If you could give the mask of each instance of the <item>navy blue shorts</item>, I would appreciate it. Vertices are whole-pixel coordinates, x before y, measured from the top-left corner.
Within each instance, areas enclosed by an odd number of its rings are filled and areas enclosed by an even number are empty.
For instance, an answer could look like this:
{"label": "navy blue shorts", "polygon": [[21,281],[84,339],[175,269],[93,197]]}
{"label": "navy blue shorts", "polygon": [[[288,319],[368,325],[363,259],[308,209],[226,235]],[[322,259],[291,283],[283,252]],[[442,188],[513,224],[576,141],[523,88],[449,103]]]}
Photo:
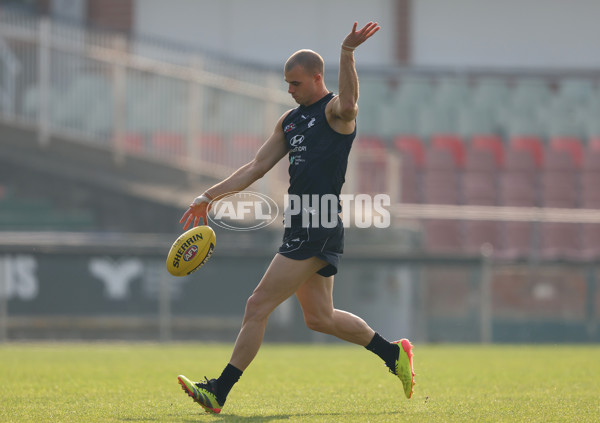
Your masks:
{"label": "navy blue shorts", "polygon": [[301,226],[286,228],[284,232],[283,242],[278,251],[281,254],[286,257],[297,260],[303,260],[312,257],[317,257],[329,263],[317,272],[320,275],[327,277],[337,274],[338,266],[340,258],[343,252],[344,234],[344,228],[341,220],[338,216],[338,222],[337,226],[333,228],[311,227],[306,228]]}

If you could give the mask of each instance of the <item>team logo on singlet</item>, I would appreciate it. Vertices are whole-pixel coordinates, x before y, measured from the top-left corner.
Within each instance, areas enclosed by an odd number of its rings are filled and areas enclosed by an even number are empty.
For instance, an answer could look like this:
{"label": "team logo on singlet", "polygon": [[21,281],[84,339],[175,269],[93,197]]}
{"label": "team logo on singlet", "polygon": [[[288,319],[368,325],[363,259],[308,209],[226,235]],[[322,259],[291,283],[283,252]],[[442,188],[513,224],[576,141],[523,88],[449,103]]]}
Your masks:
{"label": "team logo on singlet", "polygon": [[292,147],[295,147],[302,143],[304,140],[304,135],[303,135],[297,134],[299,135],[296,135],[290,139],[290,143]]}
{"label": "team logo on singlet", "polygon": [[293,123],[289,123],[291,124],[286,125],[284,129],[284,133],[287,133],[295,129],[296,127],[297,126]]}

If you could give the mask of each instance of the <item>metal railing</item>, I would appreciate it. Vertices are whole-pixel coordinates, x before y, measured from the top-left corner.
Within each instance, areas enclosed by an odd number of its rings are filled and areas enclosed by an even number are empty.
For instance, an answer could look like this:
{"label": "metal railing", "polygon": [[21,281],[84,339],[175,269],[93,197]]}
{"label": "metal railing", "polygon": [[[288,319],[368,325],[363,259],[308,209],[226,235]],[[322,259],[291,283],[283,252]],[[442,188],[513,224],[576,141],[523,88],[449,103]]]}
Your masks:
{"label": "metal railing", "polygon": [[2,115],[14,122],[37,127],[41,144],[46,144],[53,134],[112,150],[119,161],[128,155],[143,156],[196,170],[209,175],[224,176],[251,158],[256,149],[272,131],[276,121],[284,111],[295,105],[283,87],[281,75],[273,71],[253,68],[208,57],[163,48],[148,42],[129,40],[118,34],[101,33],[57,23],[45,18],[33,18],[2,11],[0,15],[0,60],[6,68],[10,64],[11,73],[4,72],[1,87]]}

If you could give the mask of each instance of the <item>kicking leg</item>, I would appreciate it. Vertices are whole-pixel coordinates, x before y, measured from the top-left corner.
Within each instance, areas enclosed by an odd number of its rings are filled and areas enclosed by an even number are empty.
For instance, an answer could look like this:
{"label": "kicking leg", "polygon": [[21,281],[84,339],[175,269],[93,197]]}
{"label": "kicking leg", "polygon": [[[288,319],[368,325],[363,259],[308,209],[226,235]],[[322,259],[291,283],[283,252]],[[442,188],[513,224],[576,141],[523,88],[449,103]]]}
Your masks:
{"label": "kicking leg", "polygon": [[332,296],[334,280],[333,276],[325,277],[315,273],[298,288],[296,295],[302,308],[306,325],[310,329],[332,335],[346,341],[364,346],[368,345],[375,333],[363,319],[351,313],[334,308]]}
{"label": "kicking leg", "polygon": [[332,296],[333,288],[333,276],[329,277],[314,274],[297,290],[296,295],[301,305],[307,327],[313,330],[333,335],[343,340],[363,346],[377,355],[384,361],[391,372],[401,380],[407,399],[413,395],[414,378],[412,344],[406,339],[391,343],[372,330],[363,319],[345,311],[334,309]]}
{"label": "kicking leg", "polygon": [[327,264],[324,260],[314,257],[304,260],[294,260],[277,254],[274,258],[262,279],[248,300],[241,328],[229,363],[242,371],[247,368],[256,355],[262,342],[269,315],[278,305],[288,298],[308,279]]}
{"label": "kicking leg", "polygon": [[212,379],[205,382],[193,382],[181,374],[178,378],[179,382],[185,391],[209,413],[219,413],[232,387],[239,379],[242,373],[255,357],[261,345],[269,315],[278,305],[293,294],[299,286],[313,274],[325,266],[326,262],[315,257],[304,260],[292,260],[277,253],[262,279],[248,300],[241,329],[238,335],[230,361],[218,379]]}

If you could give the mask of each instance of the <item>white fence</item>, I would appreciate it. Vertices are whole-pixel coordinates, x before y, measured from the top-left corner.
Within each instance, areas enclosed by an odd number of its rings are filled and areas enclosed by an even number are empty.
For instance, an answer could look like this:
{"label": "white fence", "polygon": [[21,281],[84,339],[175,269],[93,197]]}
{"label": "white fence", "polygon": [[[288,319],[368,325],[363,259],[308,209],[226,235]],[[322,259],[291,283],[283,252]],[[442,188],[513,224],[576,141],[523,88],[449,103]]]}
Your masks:
{"label": "white fence", "polygon": [[51,135],[59,135],[114,150],[118,156],[134,155],[175,162],[192,169],[200,167],[205,174],[222,175],[250,159],[251,155],[271,132],[279,116],[295,104],[282,86],[282,76],[274,71],[260,70],[174,50],[145,42],[128,40],[119,35],[93,32],[84,28],[66,26],[49,20],[14,15],[3,11],[0,15],[0,58],[1,78],[0,105],[3,116],[21,124],[35,125],[39,128],[40,142],[46,143]]}

